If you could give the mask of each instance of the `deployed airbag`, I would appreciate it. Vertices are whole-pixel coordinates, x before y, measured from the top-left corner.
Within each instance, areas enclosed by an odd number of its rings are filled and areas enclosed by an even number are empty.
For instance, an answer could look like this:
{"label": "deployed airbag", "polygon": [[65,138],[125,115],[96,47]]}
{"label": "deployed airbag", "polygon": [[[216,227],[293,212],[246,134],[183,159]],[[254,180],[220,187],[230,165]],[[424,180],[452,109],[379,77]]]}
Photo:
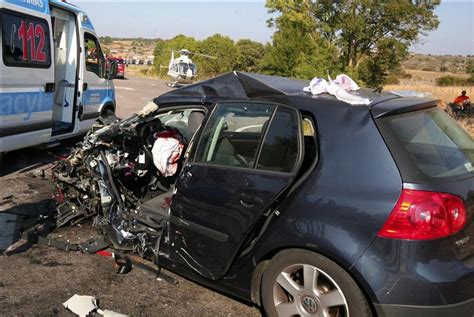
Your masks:
{"label": "deployed airbag", "polygon": [[179,158],[180,158],[184,147],[181,136],[176,131],[172,130],[167,130],[167,131],[156,133],[155,136],[156,140],[155,141],[152,149],[153,161],[156,167],[164,177],[167,177],[175,175],[177,171]]}

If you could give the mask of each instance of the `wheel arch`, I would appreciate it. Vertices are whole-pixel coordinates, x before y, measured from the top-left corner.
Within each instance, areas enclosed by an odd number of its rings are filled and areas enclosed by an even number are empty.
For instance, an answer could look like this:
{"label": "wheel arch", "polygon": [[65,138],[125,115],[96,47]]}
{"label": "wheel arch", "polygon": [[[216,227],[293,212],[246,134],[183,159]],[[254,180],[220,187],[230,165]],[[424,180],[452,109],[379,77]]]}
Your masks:
{"label": "wheel arch", "polygon": [[374,316],[377,315],[372,299],[375,298],[375,294],[370,294],[371,290],[367,283],[364,283],[362,276],[353,270],[351,270],[351,267],[348,268],[335,258],[323,251],[317,248],[313,248],[306,246],[282,246],[268,251],[258,261],[252,274],[251,283],[251,297],[252,301],[259,306],[261,306],[261,290],[262,278],[272,258],[281,252],[289,250],[303,250],[317,253],[331,260],[339,266],[350,275],[364,295]]}
{"label": "wheel arch", "polygon": [[101,105],[100,112],[100,116],[102,116],[109,110],[113,111],[115,114],[116,107],[115,103],[111,101],[107,101],[102,107]]}

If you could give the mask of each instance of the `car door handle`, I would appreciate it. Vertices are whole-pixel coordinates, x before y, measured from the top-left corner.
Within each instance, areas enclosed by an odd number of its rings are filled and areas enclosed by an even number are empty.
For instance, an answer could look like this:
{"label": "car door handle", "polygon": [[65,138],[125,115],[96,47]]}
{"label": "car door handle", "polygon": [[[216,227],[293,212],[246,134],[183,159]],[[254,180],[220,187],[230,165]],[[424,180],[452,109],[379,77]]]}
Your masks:
{"label": "car door handle", "polygon": [[259,204],[263,201],[260,198],[256,197],[253,195],[242,193],[240,196],[240,202],[244,207],[248,208],[252,207],[257,204]]}

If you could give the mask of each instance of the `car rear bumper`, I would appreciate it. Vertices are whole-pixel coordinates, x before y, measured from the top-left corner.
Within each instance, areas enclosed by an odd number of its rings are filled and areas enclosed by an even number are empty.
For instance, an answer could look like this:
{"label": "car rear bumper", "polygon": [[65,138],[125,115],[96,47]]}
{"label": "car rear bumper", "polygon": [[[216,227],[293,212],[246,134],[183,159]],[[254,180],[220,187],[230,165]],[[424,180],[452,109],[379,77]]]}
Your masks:
{"label": "car rear bumper", "polygon": [[[376,305],[381,316],[402,316],[423,315],[434,316],[438,312],[450,311],[450,317],[455,312],[460,311],[456,316],[474,316],[474,255],[469,253],[460,255],[451,247],[459,238],[455,236],[447,238],[429,241],[405,241],[377,238],[372,245],[350,270],[368,295],[370,301]],[[464,310],[471,311],[470,315],[463,314]]]}
{"label": "car rear bumper", "polygon": [[374,304],[377,315],[382,316],[390,317],[391,316],[415,317],[428,316],[432,317],[445,316],[455,316],[460,317],[465,316],[470,317],[474,315],[474,298],[457,304],[446,305],[440,306],[422,306],[400,305]]}

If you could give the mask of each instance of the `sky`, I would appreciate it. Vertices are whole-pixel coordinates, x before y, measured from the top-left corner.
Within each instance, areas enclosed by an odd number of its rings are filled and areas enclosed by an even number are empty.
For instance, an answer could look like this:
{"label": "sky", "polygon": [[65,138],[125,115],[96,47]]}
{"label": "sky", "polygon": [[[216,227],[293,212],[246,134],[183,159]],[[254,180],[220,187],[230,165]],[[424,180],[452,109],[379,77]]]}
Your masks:
{"label": "sky", "polygon": [[[270,41],[274,30],[268,28],[266,21],[270,18],[263,0],[235,0],[207,1],[201,0],[175,1],[153,0],[144,1],[110,0],[95,1],[89,0],[68,0],[86,11],[92,20],[97,32],[101,36],[158,38],[169,39],[181,33],[201,40],[215,33],[226,35],[235,40],[247,38],[265,43]],[[421,38],[410,50],[417,53],[443,55],[474,55],[474,0],[457,1],[453,0],[442,0],[440,5],[436,10],[440,23],[438,29]]]}

